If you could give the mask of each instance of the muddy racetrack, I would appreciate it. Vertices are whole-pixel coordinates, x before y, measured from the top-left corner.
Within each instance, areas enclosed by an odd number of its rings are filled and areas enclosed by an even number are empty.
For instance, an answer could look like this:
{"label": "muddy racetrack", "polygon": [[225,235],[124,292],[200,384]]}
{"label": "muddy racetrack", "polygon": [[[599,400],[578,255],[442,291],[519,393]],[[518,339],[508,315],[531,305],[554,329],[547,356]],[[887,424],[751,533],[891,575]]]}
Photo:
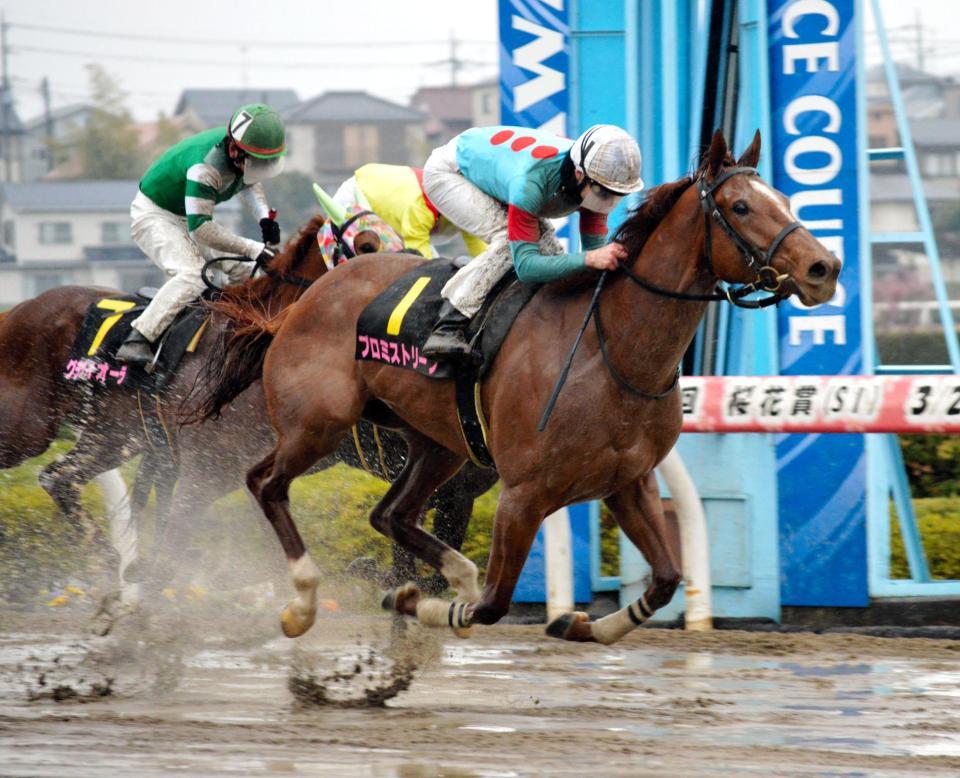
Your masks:
{"label": "muddy racetrack", "polygon": [[35,615],[0,612],[0,776],[302,775],[383,777],[573,775],[603,776],[808,775],[960,775],[960,642],[847,635],[765,634],[726,631],[700,635],[644,628],[614,647],[565,644],[545,637],[540,627],[505,626],[479,629],[470,641],[410,626],[401,639],[392,635],[389,617],[322,616],[310,634],[295,642],[280,637],[272,615],[235,621],[232,628],[203,636],[203,612],[148,627],[131,619],[106,640],[86,637],[85,617],[60,611]]}

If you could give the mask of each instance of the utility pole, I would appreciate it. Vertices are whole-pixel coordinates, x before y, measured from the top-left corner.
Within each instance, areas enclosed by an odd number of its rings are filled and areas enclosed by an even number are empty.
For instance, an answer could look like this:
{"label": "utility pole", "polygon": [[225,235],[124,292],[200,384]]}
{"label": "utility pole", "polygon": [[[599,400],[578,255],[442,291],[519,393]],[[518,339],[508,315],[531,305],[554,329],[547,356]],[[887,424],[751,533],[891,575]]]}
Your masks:
{"label": "utility pole", "polygon": [[920,10],[917,6],[915,9],[916,48],[917,52],[917,64],[918,68],[922,73],[924,70],[924,64],[923,31],[922,20]]}
{"label": "utility pole", "polygon": [[2,106],[0,106],[0,131],[3,137],[3,153],[5,177],[5,181],[9,183],[12,179],[11,145],[10,128],[10,104],[12,99],[8,74],[8,60],[7,25],[4,14],[0,11],[0,90],[2,90]]}
{"label": "utility pole", "polygon": [[41,92],[43,100],[44,110],[44,130],[46,149],[47,168],[48,172],[53,169],[54,165],[53,140],[53,123],[51,109],[51,103],[49,81],[45,75],[41,82]]}

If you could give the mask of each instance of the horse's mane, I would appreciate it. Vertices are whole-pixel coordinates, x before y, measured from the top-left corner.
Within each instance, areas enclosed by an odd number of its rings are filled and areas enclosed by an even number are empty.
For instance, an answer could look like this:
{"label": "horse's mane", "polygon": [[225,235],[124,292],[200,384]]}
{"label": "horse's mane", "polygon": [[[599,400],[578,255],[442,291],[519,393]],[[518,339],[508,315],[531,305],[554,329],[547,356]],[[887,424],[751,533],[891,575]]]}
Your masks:
{"label": "horse's mane", "polygon": [[[273,294],[282,286],[299,296],[303,289],[289,284],[271,274],[226,287],[218,299],[206,304],[211,310],[225,317],[225,324],[216,334],[216,340],[197,376],[195,382],[182,407],[182,421],[186,423],[217,416],[224,405],[238,395],[260,377],[264,358],[276,328],[270,328],[270,322],[278,322],[282,313],[293,300],[289,294]],[[317,214],[286,245],[271,263],[270,269],[278,275],[297,275],[296,269],[309,251],[325,219]]]}
{"label": "horse's mane", "polygon": [[630,258],[636,258],[650,236],[694,181],[696,176],[690,175],[673,182],[663,184],[648,190],[642,202],[630,212],[628,217],[618,228],[612,239],[625,247]]}
{"label": "horse's mane", "polygon": [[[223,314],[235,322],[239,323],[244,321],[251,311],[257,311],[270,317],[279,311],[269,309],[269,301],[272,294],[283,282],[273,275],[263,275],[256,278],[224,288],[219,299],[208,304],[211,309]],[[270,265],[270,269],[279,275],[295,275],[295,269],[307,254],[325,220],[323,216],[318,214],[313,217],[298,233],[289,239],[283,250],[276,255]]]}
{"label": "horse's mane", "polygon": [[[641,203],[631,211],[628,217],[618,228],[612,239],[624,245],[630,258],[636,258],[651,235],[676,204],[689,187],[706,171],[707,161],[705,157],[702,163],[695,172],[673,182],[669,182],[647,190]],[[724,161],[724,166],[736,165],[734,158],[728,153]]]}

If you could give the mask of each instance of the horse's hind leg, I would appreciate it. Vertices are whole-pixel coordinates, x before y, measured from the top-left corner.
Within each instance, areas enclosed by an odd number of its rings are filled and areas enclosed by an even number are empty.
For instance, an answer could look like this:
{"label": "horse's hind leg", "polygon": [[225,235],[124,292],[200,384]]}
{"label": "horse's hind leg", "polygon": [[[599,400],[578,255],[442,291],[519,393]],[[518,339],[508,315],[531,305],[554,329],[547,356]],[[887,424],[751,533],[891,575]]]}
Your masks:
{"label": "horse's hind leg", "polygon": [[97,475],[117,467],[135,454],[129,447],[119,445],[110,435],[98,430],[84,432],[70,451],[62,457],[43,468],[39,476],[40,484],[57,504],[66,519],[73,525],[87,546],[108,547],[107,538],[100,527],[84,509],[81,498],[82,488]]}
{"label": "horse's hind leg", "polygon": [[409,445],[408,458],[401,473],[371,514],[370,521],[374,528],[438,570],[463,599],[475,600],[479,593],[476,566],[457,551],[422,528],[419,523],[421,512],[434,491],[461,468],[463,458],[423,437],[407,432]]}
{"label": "horse's hind leg", "polygon": [[287,558],[292,581],[297,593],[281,614],[281,626],[286,637],[296,637],[306,632],[314,623],[316,612],[316,591],[319,581],[319,571],[307,551],[289,510],[289,487],[292,480],[309,469],[315,462],[335,451],[340,439],[350,427],[334,426],[312,432],[302,428],[292,436],[281,436],[276,448],[247,473],[247,486],[275,531]]}
{"label": "horse's hind leg", "polygon": [[437,599],[417,599],[412,603],[398,601],[397,609],[409,615],[415,614],[421,622],[430,626],[451,626],[464,629],[474,623],[494,624],[508,612],[513,592],[533,540],[546,512],[542,504],[526,495],[522,489],[505,489],[498,504],[485,584],[482,593],[475,590],[466,599],[467,603],[462,607]]}
{"label": "horse's hind leg", "polygon": [[678,560],[680,556],[674,537],[667,528],[655,475],[651,472],[619,493],[610,496],[605,501],[627,537],[641,552],[652,569],[652,582],[637,601],[591,624],[584,613],[562,615],[547,627],[550,636],[579,641],[593,641],[609,644],[618,640],[651,617],[655,611],[671,601],[681,578]]}

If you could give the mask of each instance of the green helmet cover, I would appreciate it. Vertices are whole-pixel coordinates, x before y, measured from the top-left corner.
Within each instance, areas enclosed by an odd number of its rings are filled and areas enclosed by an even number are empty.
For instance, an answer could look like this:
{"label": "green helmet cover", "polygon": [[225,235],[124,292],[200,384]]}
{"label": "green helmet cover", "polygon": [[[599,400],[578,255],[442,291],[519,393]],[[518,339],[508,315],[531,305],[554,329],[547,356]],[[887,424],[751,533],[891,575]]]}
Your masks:
{"label": "green helmet cover", "polygon": [[241,107],[233,114],[227,129],[228,135],[243,151],[251,156],[263,159],[270,159],[286,154],[284,123],[277,111],[264,104],[249,104]]}

